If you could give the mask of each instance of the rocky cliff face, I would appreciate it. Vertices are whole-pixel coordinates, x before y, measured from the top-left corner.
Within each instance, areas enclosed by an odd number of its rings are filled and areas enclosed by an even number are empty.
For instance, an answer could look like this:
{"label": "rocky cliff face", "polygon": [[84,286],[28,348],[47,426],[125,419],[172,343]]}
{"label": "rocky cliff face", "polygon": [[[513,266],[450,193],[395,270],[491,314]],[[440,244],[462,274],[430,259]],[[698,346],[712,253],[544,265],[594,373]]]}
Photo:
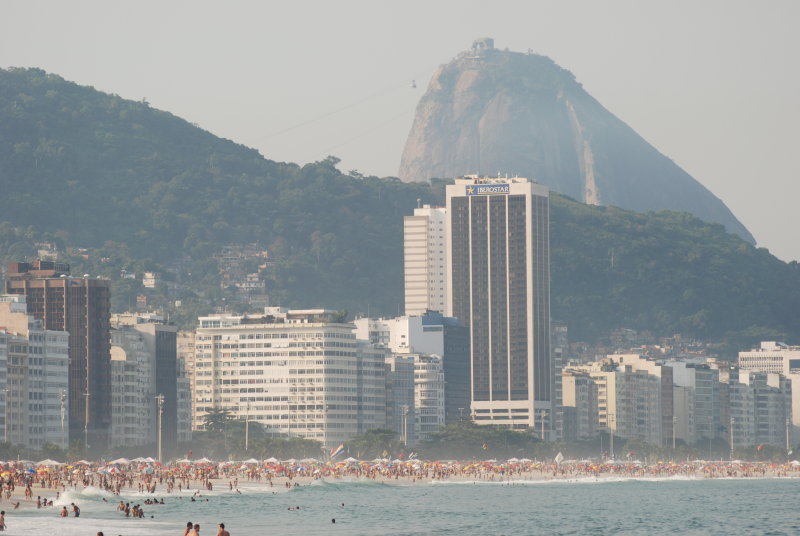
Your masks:
{"label": "rocky cliff face", "polygon": [[399,177],[405,181],[425,181],[433,177],[446,178],[476,173],[491,175],[499,173],[529,177],[549,186],[554,190],[590,204],[614,205],[638,211],[666,209],[689,212],[707,221],[720,223],[752,244],[755,240],[722,201],[607,110],[584,90],[571,73],[544,56],[495,50],[491,39],[482,39],[436,72],[418,105],[415,119],[402,156]]}

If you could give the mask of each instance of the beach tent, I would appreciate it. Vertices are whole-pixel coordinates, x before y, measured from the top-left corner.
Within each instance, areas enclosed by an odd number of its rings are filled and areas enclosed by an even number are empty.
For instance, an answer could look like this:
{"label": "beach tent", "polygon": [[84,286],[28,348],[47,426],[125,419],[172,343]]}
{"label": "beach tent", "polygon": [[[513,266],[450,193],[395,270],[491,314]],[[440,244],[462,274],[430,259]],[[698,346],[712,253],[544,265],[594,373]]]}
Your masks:
{"label": "beach tent", "polygon": [[318,461],[317,459],[313,458],[306,458],[301,460],[302,463],[317,463]]}
{"label": "beach tent", "polygon": [[264,460],[264,462],[269,463],[276,463],[279,461],[275,458],[273,457],[267,458],[269,459]]}
{"label": "beach tent", "polygon": [[349,457],[343,460],[343,461],[348,463],[357,462],[358,460],[352,457]]}
{"label": "beach tent", "polygon": [[248,464],[255,464],[259,463],[259,461],[253,458],[251,458],[249,459],[244,461],[243,463]]}
{"label": "beach tent", "polygon": [[196,459],[196,463],[212,463],[212,460],[204,457],[197,460]]}
{"label": "beach tent", "polygon": [[145,461],[145,458],[141,457],[137,457],[132,460],[134,462],[140,463]]}
{"label": "beach tent", "polygon": [[46,459],[41,461],[36,464],[41,466],[41,465],[50,467],[54,466],[58,466],[65,465],[64,463],[60,462],[50,459]]}
{"label": "beach tent", "polygon": [[177,460],[176,464],[177,463],[188,464],[194,463],[190,460],[185,458],[183,459]]}
{"label": "beach tent", "polygon": [[75,461],[75,465],[91,465],[91,462],[84,460],[80,460],[76,462]]}
{"label": "beach tent", "polygon": [[146,459],[145,457],[143,461],[147,463],[155,463],[156,461],[155,459],[151,457],[147,457]]}
{"label": "beach tent", "polygon": [[131,463],[132,462],[128,459],[123,457],[109,462],[108,463],[112,465],[115,464],[124,464],[126,465]]}

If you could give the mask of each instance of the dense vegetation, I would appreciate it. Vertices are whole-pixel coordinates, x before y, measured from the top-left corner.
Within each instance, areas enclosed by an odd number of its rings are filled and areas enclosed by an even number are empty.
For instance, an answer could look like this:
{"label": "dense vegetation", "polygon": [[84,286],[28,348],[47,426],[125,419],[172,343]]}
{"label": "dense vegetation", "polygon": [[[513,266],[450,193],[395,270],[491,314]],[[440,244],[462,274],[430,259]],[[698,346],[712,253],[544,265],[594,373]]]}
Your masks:
{"label": "dense vegetation", "polygon": [[[72,83],[37,69],[13,69],[0,72],[0,223],[0,260],[34,257],[33,241],[48,239],[66,246],[90,248],[93,255],[69,257],[77,273],[103,274],[114,279],[114,309],[128,309],[141,289],[138,281],[119,279],[120,271],[160,270],[176,284],[169,297],[183,301],[183,309],[172,312],[184,323],[226,297],[213,256],[226,244],[257,243],[269,250],[274,265],[264,273],[272,303],[291,306],[319,306],[393,316],[402,306],[402,219],[418,202],[442,203],[442,185],[405,184],[394,178],[365,177],[356,171],[345,174],[336,169],[336,157],[302,166],[266,160],[256,151],[217,137],[169,113]],[[787,264],[715,226],[686,214],[666,212],[639,214],[614,208],[589,207],[554,194],[551,219],[553,317],[568,322],[572,340],[592,339],[619,327],[750,342],[763,337],[795,340],[800,333],[800,270],[796,263]]]}

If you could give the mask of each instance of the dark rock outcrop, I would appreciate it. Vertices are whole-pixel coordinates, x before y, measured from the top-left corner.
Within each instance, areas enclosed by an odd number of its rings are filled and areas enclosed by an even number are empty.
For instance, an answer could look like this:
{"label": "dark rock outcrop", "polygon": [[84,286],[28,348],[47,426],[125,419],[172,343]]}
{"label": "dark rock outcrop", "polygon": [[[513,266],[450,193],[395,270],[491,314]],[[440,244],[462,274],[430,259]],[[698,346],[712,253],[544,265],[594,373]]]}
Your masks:
{"label": "dark rock outcrop", "polygon": [[753,244],[754,239],[721,200],[606,109],[585,91],[572,74],[544,56],[496,50],[491,39],[482,39],[436,72],[418,105],[415,119],[402,156],[399,177],[405,181],[425,181],[433,177],[446,178],[475,173],[490,175],[498,173],[529,177],[549,186],[554,190],[590,204],[613,205],[642,212],[664,209],[689,212],[707,221],[719,223]]}

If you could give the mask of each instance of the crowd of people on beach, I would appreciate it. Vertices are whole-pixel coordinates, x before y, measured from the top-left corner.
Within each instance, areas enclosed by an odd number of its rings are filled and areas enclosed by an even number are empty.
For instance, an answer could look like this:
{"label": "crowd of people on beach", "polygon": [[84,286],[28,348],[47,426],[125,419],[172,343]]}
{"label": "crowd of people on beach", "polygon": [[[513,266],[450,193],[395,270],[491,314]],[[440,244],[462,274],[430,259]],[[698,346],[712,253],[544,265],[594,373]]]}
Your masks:
{"label": "crowd of people on beach", "polygon": [[[93,487],[116,496],[136,493],[149,496],[139,503],[120,501],[116,508],[125,517],[140,519],[146,518],[142,504],[152,506],[165,504],[164,495],[175,495],[175,499],[184,499],[191,490],[188,501],[209,500],[201,492],[213,492],[215,484],[227,488],[224,492],[240,494],[240,481],[271,487],[279,486],[288,491],[317,480],[334,479],[367,479],[375,481],[413,484],[452,480],[475,482],[523,483],[527,480],[626,478],[800,478],[800,461],[783,463],[734,461],[693,461],[644,463],[636,460],[573,460],[543,461],[525,459],[456,461],[452,460],[434,461],[389,459],[357,460],[353,458],[342,460],[291,459],[282,461],[272,458],[264,461],[216,462],[205,459],[191,461],[187,459],[167,464],[150,461],[121,459],[110,462],[77,462],[70,464],[52,463],[10,462],[0,465],[0,502],[9,500],[15,510],[20,507],[16,490],[24,489],[24,505],[39,508],[51,508],[63,493]],[[80,517],[80,508],[74,502],[58,511],[60,517]],[[185,536],[199,536],[199,525],[187,525]],[[230,533],[220,524],[217,534],[225,536]],[[5,524],[5,510],[0,515],[0,531]]]}

